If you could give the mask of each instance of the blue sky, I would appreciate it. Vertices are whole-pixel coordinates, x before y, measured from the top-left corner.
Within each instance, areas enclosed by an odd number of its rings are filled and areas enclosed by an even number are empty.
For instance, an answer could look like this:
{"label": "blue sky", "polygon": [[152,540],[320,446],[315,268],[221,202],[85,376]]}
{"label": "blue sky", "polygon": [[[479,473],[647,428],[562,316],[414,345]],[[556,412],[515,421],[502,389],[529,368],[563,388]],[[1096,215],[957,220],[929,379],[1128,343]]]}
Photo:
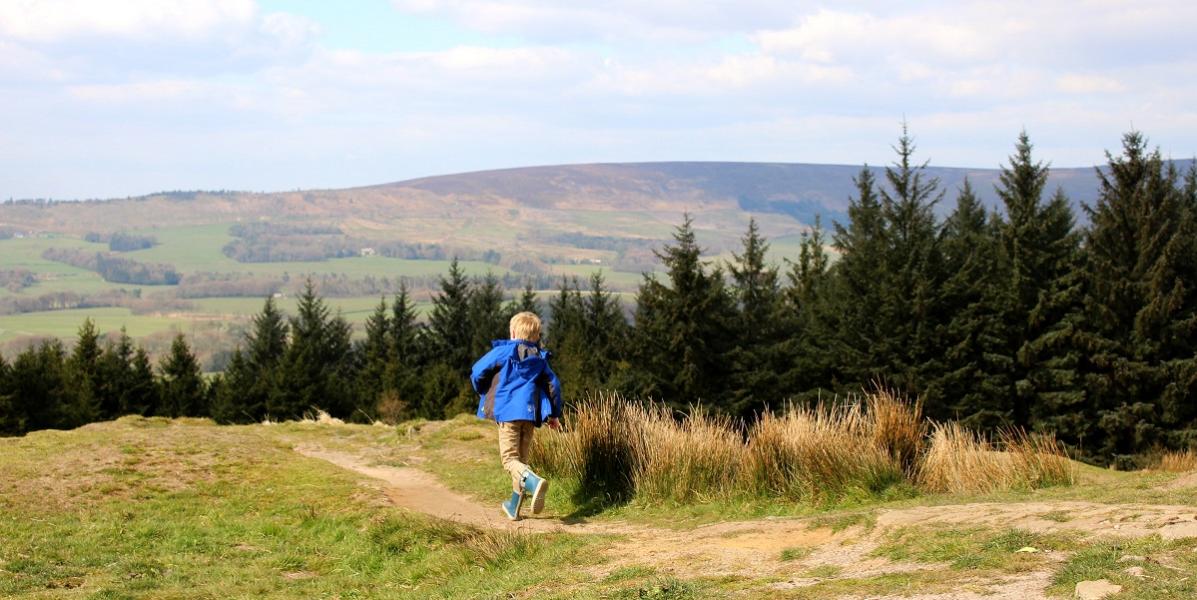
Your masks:
{"label": "blue sky", "polygon": [[434,174],[515,166],[602,161],[715,160],[882,164],[905,117],[918,141],[921,157],[939,165],[993,167],[1005,160],[1020,129],[1028,129],[1040,157],[1060,166],[1092,166],[1118,145],[1121,133],[1135,126],[1176,159],[1197,155],[1197,46],[1191,40],[1197,4],[1177,1],[837,2],[576,0],[568,3],[535,0],[0,0],[0,198],[103,198],[177,189],[278,190],[366,185]]}

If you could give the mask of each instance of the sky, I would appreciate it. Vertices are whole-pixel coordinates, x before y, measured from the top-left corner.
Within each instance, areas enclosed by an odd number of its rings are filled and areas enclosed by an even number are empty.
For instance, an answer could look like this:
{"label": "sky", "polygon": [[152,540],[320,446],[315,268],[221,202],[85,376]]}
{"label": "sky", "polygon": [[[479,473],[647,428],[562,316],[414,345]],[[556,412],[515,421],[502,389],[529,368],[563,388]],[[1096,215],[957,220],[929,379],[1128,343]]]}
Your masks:
{"label": "sky", "polygon": [[1197,153],[1197,2],[1122,0],[952,2],[583,0],[0,0],[0,198],[108,198],[171,190],[281,190],[346,187],[481,169],[564,163],[689,160],[888,164],[904,120],[918,143],[918,158],[943,166],[996,167],[1007,159],[1020,130],[1027,129],[1039,157],[1058,167],[1099,165],[1129,129],[1140,130],[1169,157],[1190,158]]}

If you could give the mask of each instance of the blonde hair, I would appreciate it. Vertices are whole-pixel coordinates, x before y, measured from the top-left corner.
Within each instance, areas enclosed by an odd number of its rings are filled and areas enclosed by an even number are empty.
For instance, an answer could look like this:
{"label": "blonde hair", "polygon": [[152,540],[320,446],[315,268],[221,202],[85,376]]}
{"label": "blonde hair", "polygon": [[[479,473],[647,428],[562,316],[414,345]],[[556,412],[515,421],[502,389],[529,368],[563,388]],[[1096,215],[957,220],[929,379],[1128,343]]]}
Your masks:
{"label": "blonde hair", "polygon": [[525,311],[518,313],[511,318],[510,323],[510,335],[511,339],[521,339],[535,342],[539,341],[541,332],[541,322],[538,316],[534,313]]}

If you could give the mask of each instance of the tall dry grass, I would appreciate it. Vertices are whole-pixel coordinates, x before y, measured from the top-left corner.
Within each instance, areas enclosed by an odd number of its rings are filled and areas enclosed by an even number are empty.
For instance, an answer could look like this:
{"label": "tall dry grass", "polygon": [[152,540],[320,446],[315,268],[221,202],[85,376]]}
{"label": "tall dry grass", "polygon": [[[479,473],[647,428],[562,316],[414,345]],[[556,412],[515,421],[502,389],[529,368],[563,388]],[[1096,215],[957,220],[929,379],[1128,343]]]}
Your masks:
{"label": "tall dry grass", "polygon": [[1029,489],[1073,483],[1075,476],[1073,465],[1064,452],[1062,446],[1050,435],[1030,435],[1020,430],[1012,430],[1001,433],[997,442],[991,442],[980,435],[953,422],[934,426],[928,451],[922,460],[918,473],[918,481],[924,489],[934,492],[959,493],[980,493],[1012,489]]}
{"label": "tall dry grass", "polygon": [[739,473],[745,462],[746,449],[742,437],[728,417],[712,415],[706,408],[695,407],[678,420],[665,405],[634,406],[631,413],[639,424],[639,435],[635,436],[635,469],[633,473],[634,489],[638,497],[653,500],[670,500],[678,502],[725,497],[735,493]]}
{"label": "tall dry grass", "polygon": [[880,387],[858,399],[812,406],[790,405],[780,412],[766,412],[747,430],[730,419],[696,406],[686,414],[676,414],[663,404],[630,403],[613,394],[600,394],[568,409],[563,434],[535,436],[531,462],[550,476],[574,479],[582,496],[608,502],[624,502],[634,497],[647,500],[685,502],[749,496],[819,502],[851,496],[879,494],[896,485],[913,483],[929,491],[965,492],[1038,487],[1072,481],[1071,464],[1053,438],[1009,433],[993,445],[956,424],[936,425],[929,435],[920,402],[906,400]]}
{"label": "tall dry grass", "polygon": [[1156,469],[1167,472],[1184,473],[1192,471],[1197,471],[1197,451],[1191,449],[1183,451],[1174,451],[1166,452],[1161,455]]}

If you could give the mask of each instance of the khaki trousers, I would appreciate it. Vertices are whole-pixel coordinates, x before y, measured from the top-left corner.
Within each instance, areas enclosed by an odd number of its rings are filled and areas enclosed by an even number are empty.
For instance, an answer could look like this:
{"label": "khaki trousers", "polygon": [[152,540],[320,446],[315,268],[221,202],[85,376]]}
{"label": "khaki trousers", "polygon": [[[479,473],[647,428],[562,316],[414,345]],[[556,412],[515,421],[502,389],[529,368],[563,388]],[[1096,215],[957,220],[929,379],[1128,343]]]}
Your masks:
{"label": "khaki trousers", "polygon": [[522,492],[522,474],[529,468],[526,462],[529,458],[535,427],[531,421],[521,420],[522,421],[498,422],[498,431],[499,453],[503,467],[511,474],[514,492]]}

